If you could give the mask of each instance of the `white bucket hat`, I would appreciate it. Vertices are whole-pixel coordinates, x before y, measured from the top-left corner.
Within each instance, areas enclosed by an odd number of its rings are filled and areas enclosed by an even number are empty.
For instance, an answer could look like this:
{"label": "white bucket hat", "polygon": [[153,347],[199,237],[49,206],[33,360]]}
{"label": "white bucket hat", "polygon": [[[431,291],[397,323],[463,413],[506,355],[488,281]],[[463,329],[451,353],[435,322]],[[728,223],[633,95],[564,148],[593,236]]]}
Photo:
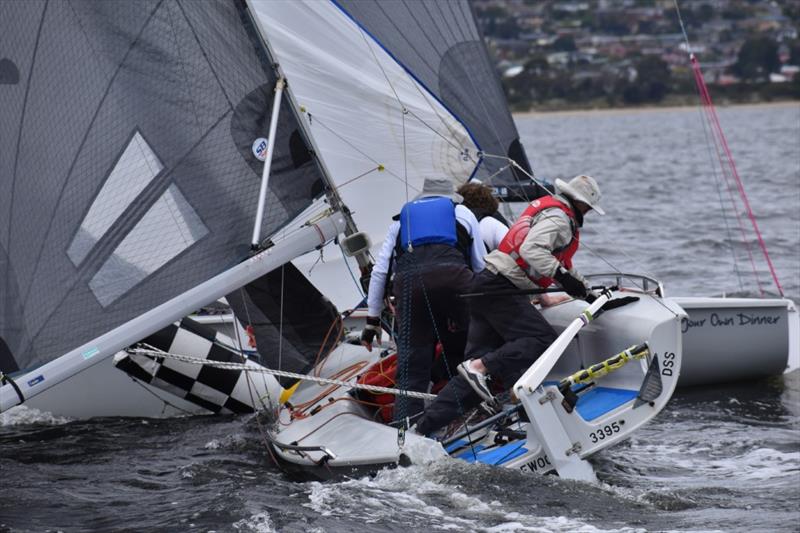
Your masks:
{"label": "white bucket hat", "polygon": [[438,196],[450,198],[455,203],[463,203],[463,196],[455,192],[454,186],[451,180],[444,178],[425,178],[422,191],[413,199],[416,200],[427,197],[436,197]]}
{"label": "white bucket hat", "polygon": [[605,212],[598,204],[602,196],[598,185],[595,179],[586,175],[579,175],[570,180],[568,183],[560,179],[556,179],[555,183],[556,191],[565,195],[577,201],[580,201],[588,205],[600,215],[604,215]]}

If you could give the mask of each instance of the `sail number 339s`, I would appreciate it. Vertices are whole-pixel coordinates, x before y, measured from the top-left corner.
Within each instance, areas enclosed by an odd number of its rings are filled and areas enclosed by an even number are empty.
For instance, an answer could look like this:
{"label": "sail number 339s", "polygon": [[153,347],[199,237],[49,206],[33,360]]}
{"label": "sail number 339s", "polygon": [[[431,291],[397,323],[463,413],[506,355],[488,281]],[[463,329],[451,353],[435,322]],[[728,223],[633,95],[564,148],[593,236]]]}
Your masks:
{"label": "sail number 339s", "polygon": [[596,443],[605,439],[619,432],[621,428],[620,427],[625,421],[616,421],[590,433],[589,436],[592,443]]}

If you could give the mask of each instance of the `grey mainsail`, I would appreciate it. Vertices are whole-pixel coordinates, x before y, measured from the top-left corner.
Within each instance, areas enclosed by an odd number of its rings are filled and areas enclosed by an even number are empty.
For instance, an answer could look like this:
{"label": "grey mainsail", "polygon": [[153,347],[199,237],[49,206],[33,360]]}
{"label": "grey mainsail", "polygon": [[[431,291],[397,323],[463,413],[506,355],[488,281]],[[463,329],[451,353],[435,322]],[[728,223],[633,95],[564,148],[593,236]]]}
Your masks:
{"label": "grey mainsail", "polygon": [[[0,371],[11,371],[39,366],[109,331],[234,266],[247,256],[263,164],[252,154],[253,141],[266,135],[275,77],[243,3],[139,0],[124,3],[87,1],[51,2],[5,2],[0,13],[1,54],[8,81],[0,86],[0,291]],[[262,235],[271,235],[310,204],[322,190],[322,174],[310,154],[288,102],[282,104]]]}

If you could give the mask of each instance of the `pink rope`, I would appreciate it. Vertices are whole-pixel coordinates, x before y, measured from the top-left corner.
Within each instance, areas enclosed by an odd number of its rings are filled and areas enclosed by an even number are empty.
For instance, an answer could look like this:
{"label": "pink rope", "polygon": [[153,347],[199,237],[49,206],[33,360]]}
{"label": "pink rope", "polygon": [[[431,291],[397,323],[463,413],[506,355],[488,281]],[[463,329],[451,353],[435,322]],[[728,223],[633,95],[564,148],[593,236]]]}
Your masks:
{"label": "pink rope", "polygon": [[719,133],[714,126],[712,114],[713,109],[711,99],[700,70],[699,65],[692,54],[693,73],[700,95],[707,122],[711,128],[714,147],[718,157],[721,171],[735,216],[739,227],[743,243],[747,253],[760,294],[763,298],[764,291],[757,273],[757,269],[750,245],[748,241],[743,220],[739,214],[731,183],[734,179],[730,170],[730,164],[726,165],[724,159]]}
{"label": "pink rope", "polygon": [[[740,177],[737,170],[733,157],[720,123],[697,60],[695,56],[691,53],[690,58],[695,77],[707,115],[724,151],[728,164],[728,169],[726,169],[718,150],[720,162],[726,176],[726,183],[728,178],[726,170],[731,172],[745,207],[747,215],[755,231],[758,242],[769,268],[771,275],[780,295],[784,294],[763,238],[760,231]],[[749,245],[745,239],[745,243],[762,298],[764,295],[764,291],[758,278],[756,267]],[[738,214],[738,210],[734,210],[742,228],[741,218]]]}

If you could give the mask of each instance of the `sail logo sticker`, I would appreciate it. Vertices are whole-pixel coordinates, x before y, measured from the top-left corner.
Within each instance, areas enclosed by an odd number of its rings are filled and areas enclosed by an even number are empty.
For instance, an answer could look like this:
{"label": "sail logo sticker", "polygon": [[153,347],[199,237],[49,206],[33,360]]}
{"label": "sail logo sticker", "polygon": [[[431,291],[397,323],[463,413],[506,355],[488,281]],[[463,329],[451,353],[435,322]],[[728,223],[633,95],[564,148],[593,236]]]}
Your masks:
{"label": "sail logo sticker", "polygon": [[83,358],[85,359],[89,359],[99,353],[99,349],[95,347],[94,347],[82,353]]}
{"label": "sail logo sticker", "polygon": [[43,375],[39,375],[27,381],[27,383],[28,387],[32,387],[39,383],[41,383],[45,379]]}
{"label": "sail logo sticker", "polygon": [[257,138],[253,143],[252,147],[252,151],[255,157],[260,161],[265,161],[267,154],[268,139],[261,137],[263,138]]}

